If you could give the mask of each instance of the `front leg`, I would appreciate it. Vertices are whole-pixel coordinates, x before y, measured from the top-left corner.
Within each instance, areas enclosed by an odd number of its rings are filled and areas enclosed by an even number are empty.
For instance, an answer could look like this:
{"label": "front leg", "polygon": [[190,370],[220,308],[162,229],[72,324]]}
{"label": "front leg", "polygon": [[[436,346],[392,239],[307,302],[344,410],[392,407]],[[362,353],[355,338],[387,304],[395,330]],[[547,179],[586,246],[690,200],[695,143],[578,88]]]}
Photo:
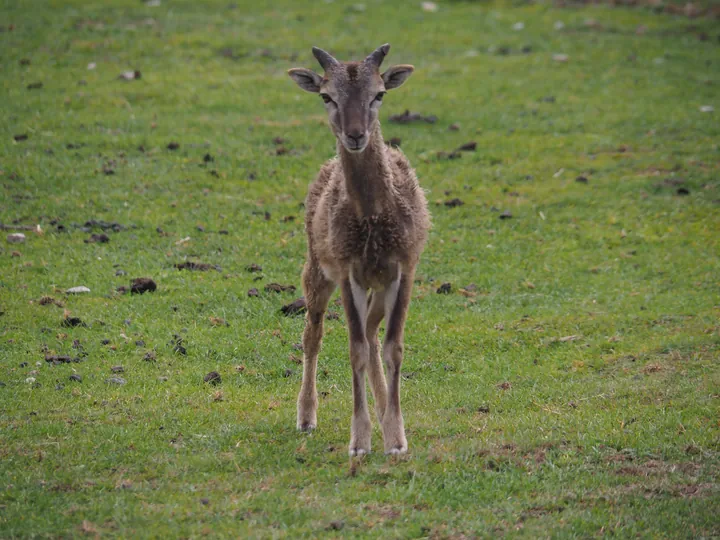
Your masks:
{"label": "front leg", "polygon": [[382,420],[382,426],[385,454],[402,454],[406,452],[408,447],[404,427],[404,423],[400,403],[400,381],[404,344],[404,328],[410,301],[414,271],[401,274],[398,280],[389,287],[386,296],[386,317],[387,325],[383,351],[383,358],[387,367],[388,387],[388,396],[386,410]]}
{"label": "front leg", "polygon": [[365,333],[367,302],[367,292],[349,276],[341,285],[342,298],[348,323],[350,356],[352,370],[353,410],[349,451],[350,456],[360,456],[370,452],[371,444],[371,426],[367,403],[365,380],[365,373],[369,356],[369,347]]}

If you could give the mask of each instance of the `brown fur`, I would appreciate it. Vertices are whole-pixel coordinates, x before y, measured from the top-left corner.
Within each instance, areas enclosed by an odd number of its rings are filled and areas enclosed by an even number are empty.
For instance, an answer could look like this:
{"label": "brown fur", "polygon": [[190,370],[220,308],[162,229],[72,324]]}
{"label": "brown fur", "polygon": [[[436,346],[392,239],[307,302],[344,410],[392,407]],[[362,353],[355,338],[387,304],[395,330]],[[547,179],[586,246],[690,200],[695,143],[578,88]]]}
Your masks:
{"label": "brown fur", "polygon": [[[330,117],[333,131],[338,138],[338,156],[325,163],[309,190],[306,200],[306,228],[309,251],[302,277],[308,310],[303,340],[305,358],[302,387],[298,399],[298,428],[306,430],[316,427],[317,394],[315,386],[316,362],[323,330],[323,315],[332,292],[339,284],[348,322],[354,398],[350,448],[350,455],[361,455],[370,451],[370,424],[365,393],[365,377],[366,371],[374,394],[376,414],[382,426],[386,453],[402,453],[407,450],[399,394],[400,369],[403,355],[403,335],[415,269],[425,245],[430,222],[426,199],[413,170],[403,153],[384,144],[379,122],[374,119],[364,127],[368,144],[360,151],[349,151],[342,142],[344,113]],[[334,94],[338,96],[375,96],[383,84],[376,65],[367,62],[360,64],[330,64],[329,75]],[[386,337],[382,350],[382,357],[387,368],[387,385],[382,366],[378,329],[383,317],[388,317]],[[364,107],[357,97],[352,97],[340,105],[344,110]],[[298,82],[307,90],[307,76]],[[412,70],[412,66],[401,66],[402,71]]]}

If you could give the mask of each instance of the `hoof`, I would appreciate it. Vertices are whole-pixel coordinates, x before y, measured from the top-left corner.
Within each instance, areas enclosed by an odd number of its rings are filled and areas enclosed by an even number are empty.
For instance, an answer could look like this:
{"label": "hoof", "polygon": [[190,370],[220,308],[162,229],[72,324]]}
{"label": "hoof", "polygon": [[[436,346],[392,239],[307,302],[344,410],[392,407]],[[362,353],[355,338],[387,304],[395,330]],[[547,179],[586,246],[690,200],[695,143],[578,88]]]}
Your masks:
{"label": "hoof", "polygon": [[352,457],[361,457],[370,453],[370,451],[362,448],[350,448],[349,451],[349,456]]}
{"label": "hoof", "polygon": [[407,450],[407,446],[397,446],[392,448],[385,452],[386,455],[397,455],[406,454],[408,449]]}
{"label": "hoof", "polygon": [[316,429],[316,424],[312,423],[298,423],[297,425],[297,429],[302,432],[311,432]]}

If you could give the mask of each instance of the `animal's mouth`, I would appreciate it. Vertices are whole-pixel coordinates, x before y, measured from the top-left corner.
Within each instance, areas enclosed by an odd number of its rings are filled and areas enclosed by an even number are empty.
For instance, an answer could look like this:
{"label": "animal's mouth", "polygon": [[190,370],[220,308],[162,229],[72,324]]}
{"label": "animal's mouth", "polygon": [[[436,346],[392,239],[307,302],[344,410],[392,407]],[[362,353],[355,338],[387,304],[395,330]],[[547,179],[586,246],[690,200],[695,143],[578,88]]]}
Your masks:
{"label": "animal's mouth", "polygon": [[343,141],[343,145],[348,152],[353,153],[360,153],[366,149],[368,143],[364,141],[360,143],[360,142],[354,140],[350,140],[344,139]]}

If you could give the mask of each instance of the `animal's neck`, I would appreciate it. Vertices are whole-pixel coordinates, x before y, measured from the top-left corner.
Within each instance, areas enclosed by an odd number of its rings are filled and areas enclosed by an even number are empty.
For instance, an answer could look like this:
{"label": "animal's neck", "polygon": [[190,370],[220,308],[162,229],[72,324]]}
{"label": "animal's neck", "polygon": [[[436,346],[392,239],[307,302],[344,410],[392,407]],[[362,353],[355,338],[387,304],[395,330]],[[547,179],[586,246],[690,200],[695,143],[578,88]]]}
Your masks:
{"label": "animal's neck", "polygon": [[362,153],[349,153],[339,141],[338,150],[344,174],[347,193],[354,206],[356,214],[360,217],[366,217],[379,214],[390,204],[391,187],[390,182],[391,177],[391,169],[387,159],[386,151],[379,123],[377,121],[371,130],[368,145]]}

